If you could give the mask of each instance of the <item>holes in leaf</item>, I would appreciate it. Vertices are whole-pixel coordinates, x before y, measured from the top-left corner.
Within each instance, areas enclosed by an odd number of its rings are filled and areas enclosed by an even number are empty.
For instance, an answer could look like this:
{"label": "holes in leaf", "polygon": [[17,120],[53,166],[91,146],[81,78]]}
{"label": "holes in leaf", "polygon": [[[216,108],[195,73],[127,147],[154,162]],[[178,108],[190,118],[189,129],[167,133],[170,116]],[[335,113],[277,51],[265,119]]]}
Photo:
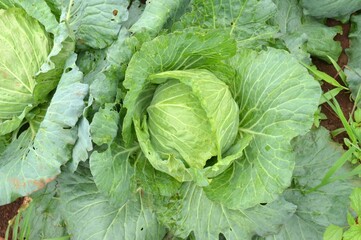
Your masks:
{"label": "holes in leaf", "polygon": [[69,67],[67,68],[66,68],[64,72],[67,73],[73,70],[73,68]]}
{"label": "holes in leaf", "polygon": [[19,130],[17,134],[17,139],[21,134],[22,133],[27,130],[30,126],[29,123],[26,123],[22,125]]}
{"label": "holes in leaf", "polygon": [[260,205],[264,206],[268,204],[266,203],[260,203]]}
{"label": "holes in leaf", "polygon": [[226,238],[221,232],[219,235],[219,240],[226,240]]}
{"label": "holes in leaf", "polygon": [[145,229],[143,227],[139,230],[143,231]]}
{"label": "holes in leaf", "polygon": [[212,166],[217,163],[218,159],[217,161],[217,156],[214,156],[209,159],[207,161],[204,167],[204,168]]}

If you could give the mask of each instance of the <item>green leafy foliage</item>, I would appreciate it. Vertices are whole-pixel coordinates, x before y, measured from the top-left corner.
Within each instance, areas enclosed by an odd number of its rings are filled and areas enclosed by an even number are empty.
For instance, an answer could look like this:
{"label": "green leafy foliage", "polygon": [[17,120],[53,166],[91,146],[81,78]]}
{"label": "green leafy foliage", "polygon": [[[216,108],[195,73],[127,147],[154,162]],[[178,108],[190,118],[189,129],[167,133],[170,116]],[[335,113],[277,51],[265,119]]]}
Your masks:
{"label": "green leafy foliage", "polygon": [[[334,64],[341,51],[340,45],[333,40],[340,28],[324,26],[325,17],[330,16],[345,19],[360,6],[353,0],[349,5],[324,1],[232,0],[228,1],[178,0],[125,1],[79,0],[0,0],[1,51],[0,68],[0,195],[0,204],[6,204],[21,196],[29,196],[32,200],[27,209],[22,210],[14,222],[15,237],[73,239],[215,239],[341,239],[353,239],[359,234],[359,191],[351,194],[351,210],[347,211],[353,182],[347,179],[359,172],[357,168],[350,171],[344,165],[356,151],[345,151],[330,141],[328,130],[312,128],[320,103],[329,101],[345,87],[329,76],[307,65],[312,55]],[[354,15],[349,70],[357,74],[358,15]],[[338,87],[321,96],[320,84],[307,70]],[[341,72],[343,82],[349,81],[351,91],[358,84],[350,74]],[[343,118],[350,126],[356,123]],[[356,111],[354,118],[361,118]]]}
{"label": "green leafy foliage", "polygon": [[303,62],[310,62],[309,55],[316,56],[328,62],[329,62],[328,56],[334,59],[337,59],[342,50],[340,43],[333,40],[337,33],[341,33],[341,29],[337,27],[327,27],[322,22],[311,17],[305,17],[302,7],[297,0],[283,1],[277,0],[276,3],[278,11],[277,11],[273,20],[275,24],[279,26],[281,34],[281,38],[284,42],[285,45],[293,55]]}
{"label": "green leafy foliage", "polygon": [[308,15],[314,16],[318,18],[337,18],[346,22],[351,14],[351,13],[355,12],[361,9],[361,3],[357,0],[353,0],[347,1],[347,5],[343,0],[322,0],[318,1],[306,0],[301,0],[301,4],[304,9],[305,13]]}
{"label": "green leafy foliage", "polygon": [[335,225],[330,225],[326,230],[323,237],[327,240],[329,239],[334,240],[332,239],[338,240],[347,239],[351,240],[360,238],[361,227],[360,226],[359,221],[361,214],[360,197],[361,199],[361,189],[359,188],[355,188],[351,194],[350,197],[351,202],[350,203],[350,209],[347,216],[348,220],[349,227],[342,227]]}
{"label": "green leafy foliage", "polygon": [[360,36],[361,32],[361,15],[356,15],[351,17],[351,27],[349,36],[350,38],[350,48],[346,50],[347,54],[349,58],[348,63],[348,67],[345,71],[347,78],[348,83],[353,96],[356,100],[356,104],[360,107],[359,96],[360,96],[361,74],[360,60],[361,54],[361,49],[360,51],[361,44],[361,40]]}
{"label": "green leafy foliage", "polygon": [[[304,136],[296,138],[292,144],[296,153],[296,164],[293,176],[292,185],[283,194],[284,198],[298,207],[295,213],[287,222],[276,235],[267,237],[266,239],[321,239],[327,226],[332,224],[342,226],[346,223],[346,215],[348,203],[348,197],[352,188],[352,183],[345,181],[337,181],[327,185],[313,192],[307,192],[307,190],[313,188],[340,157],[343,151],[341,147],[330,141],[328,131],[322,128],[310,132]],[[336,229],[332,228],[330,231],[336,234]],[[341,174],[344,169],[342,169],[336,174]]]}
{"label": "green leafy foliage", "polygon": [[71,150],[77,138],[77,130],[75,126],[79,117],[82,113],[84,106],[83,98],[85,97],[88,91],[88,86],[81,83],[82,75],[78,70],[75,64],[76,54],[69,59],[65,69],[73,69],[63,74],[58,86],[58,90],[55,94],[37,133],[34,137],[29,129],[20,134],[20,136],[12,141],[2,153],[0,157],[0,175],[1,183],[0,187],[3,191],[0,197],[0,203],[6,203],[16,199],[17,197],[26,195],[42,187],[56,177],[60,172],[60,166],[68,161],[71,156]]}

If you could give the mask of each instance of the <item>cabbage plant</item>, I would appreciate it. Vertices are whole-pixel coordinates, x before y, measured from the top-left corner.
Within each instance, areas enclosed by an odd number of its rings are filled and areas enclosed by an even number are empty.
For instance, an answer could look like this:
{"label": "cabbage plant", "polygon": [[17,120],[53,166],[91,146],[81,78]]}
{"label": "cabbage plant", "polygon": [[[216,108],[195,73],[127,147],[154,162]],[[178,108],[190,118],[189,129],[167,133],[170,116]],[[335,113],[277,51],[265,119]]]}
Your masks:
{"label": "cabbage plant", "polygon": [[[130,90],[125,97],[124,106],[128,109],[123,124],[123,136],[126,143],[136,136],[143,153],[155,169],[168,174],[181,182],[194,181],[200,186],[206,186],[207,196],[217,201],[225,201],[233,207],[249,207],[258,202],[268,202],[276,199],[278,191],[282,191],[289,183],[294,164],[292,154],[289,150],[289,141],[294,137],[307,131],[312,124],[311,120],[316,107],[320,92],[319,86],[297,62],[286,52],[270,48],[259,53],[251,50],[237,50],[235,41],[221,31],[206,31],[191,29],[159,37],[143,45],[130,61],[125,77],[124,86]],[[226,182],[234,182],[225,187]]]}
{"label": "cabbage plant", "polygon": [[[14,29],[25,36],[21,46],[8,30],[0,33],[11,39],[2,50],[8,58],[17,57],[29,65],[12,65],[8,60],[1,62],[0,80],[7,84],[0,101],[14,102],[14,113],[1,112],[7,105],[0,109],[0,131],[4,131],[0,138],[0,204],[8,203],[20,196],[30,195],[32,202],[23,213],[32,220],[20,222],[20,229],[31,229],[27,238],[116,239],[286,239],[304,236],[308,239],[321,239],[326,226],[330,224],[343,226],[351,184],[338,180],[311,192],[343,153],[341,148],[331,143],[325,129],[311,129],[321,96],[321,87],[303,65],[310,62],[311,55],[326,59],[339,55],[341,47],[332,40],[339,30],[335,27],[327,27],[305,10],[308,1],[248,0],[213,1],[191,0],[164,0],[140,1],[114,0],[64,1],[52,0],[40,1],[0,0],[1,14],[14,22]],[[25,84],[15,88],[9,81]],[[31,52],[20,56],[23,47]]]}

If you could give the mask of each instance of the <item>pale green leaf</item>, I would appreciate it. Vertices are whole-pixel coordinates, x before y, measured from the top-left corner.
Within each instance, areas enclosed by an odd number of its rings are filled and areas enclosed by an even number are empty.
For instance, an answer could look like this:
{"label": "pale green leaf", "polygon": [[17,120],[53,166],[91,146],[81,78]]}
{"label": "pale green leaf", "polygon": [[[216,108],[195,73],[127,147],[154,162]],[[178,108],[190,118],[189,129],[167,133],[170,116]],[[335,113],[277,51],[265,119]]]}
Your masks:
{"label": "pale green leaf", "polygon": [[343,230],[344,229],[340,227],[335,225],[331,225],[327,227],[326,231],[325,231],[323,236],[323,240],[342,240]]}
{"label": "pale green leaf", "polygon": [[189,2],[189,0],[175,0],[171,1],[167,0],[161,0],[153,1],[149,0],[151,1],[147,1],[145,8],[143,12],[138,21],[135,22],[129,30],[133,33],[137,33],[146,32],[152,36],[156,36],[162,29],[166,23],[172,19],[177,13],[178,10],[184,8]]}
{"label": "pale green leaf", "polygon": [[277,32],[277,28],[268,24],[267,21],[274,15],[276,8],[275,4],[270,0],[232,0],[228,1],[214,0],[211,1],[197,0],[192,2],[192,11],[184,15],[181,20],[176,29],[186,28],[190,26],[200,26],[204,28],[214,28],[223,29],[236,38],[238,45],[244,47],[258,48],[267,41],[275,37]]}
{"label": "pale green leaf", "polygon": [[94,151],[90,157],[90,169],[94,179],[94,181],[100,191],[104,193],[114,205],[122,204],[128,200],[130,195],[135,191],[135,187],[132,181],[132,177],[134,173],[133,169],[130,165],[130,158],[135,152],[139,150],[139,146],[135,146],[131,148],[127,148],[123,147],[120,143],[114,142],[113,144],[109,145],[108,149],[103,152]]}
{"label": "pale green leaf", "polygon": [[20,196],[26,195],[42,187],[60,173],[60,166],[70,160],[71,156],[71,151],[77,139],[77,130],[76,125],[84,107],[83,98],[87,95],[88,89],[87,85],[80,83],[82,79],[82,74],[75,65],[76,55],[74,55],[67,61],[66,68],[72,68],[63,74],[56,92],[53,97],[46,114],[34,139],[29,128],[24,132],[15,140],[10,144],[0,156],[0,188],[3,192],[0,196],[0,205],[8,203]]}
{"label": "pale green leaf", "polygon": [[21,213],[23,220],[21,223],[20,228],[21,229],[26,226],[25,218],[29,215],[30,221],[27,223],[30,231],[30,235],[29,239],[40,239],[61,237],[67,235],[66,227],[64,219],[62,217],[62,210],[60,206],[60,200],[57,196],[56,187],[58,182],[54,181],[45,186],[44,189],[38,191],[34,193],[30,196],[32,200],[29,207]]}
{"label": "pale green leaf", "polygon": [[[123,26],[128,29],[130,29],[132,25],[136,23],[140,18],[141,17],[146,5],[141,2],[143,1],[138,0],[134,0],[130,2],[128,8],[129,15],[127,21],[123,23]],[[143,22],[146,24],[148,24],[148,22]]]}
{"label": "pale green leaf", "polygon": [[175,196],[166,205],[161,207],[158,210],[160,218],[170,229],[171,233],[182,238],[186,238],[192,231],[196,239],[201,239],[218,240],[221,232],[228,240],[237,239],[251,239],[253,235],[257,234],[262,236],[277,232],[281,224],[286,221],[292,215],[295,210],[295,206],[281,199],[271,204],[265,206],[259,205],[249,209],[243,210],[229,210],[226,206],[212,202],[206,196],[202,189],[191,183],[186,183],[182,185],[179,194]]}
{"label": "pale green leaf", "polygon": [[127,9],[128,5],[128,0],[111,0],[107,1],[103,0],[95,0],[91,1],[71,1],[72,3],[68,16],[69,23],[71,28],[74,32],[76,37],[78,47],[89,47],[97,49],[101,49],[106,47],[116,40],[122,23],[128,19],[128,13]]}
{"label": "pale green leaf", "polygon": [[88,120],[84,117],[82,117],[79,122],[78,125],[78,137],[73,149],[72,154],[72,160],[69,165],[69,169],[73,172],[77,169],[79,162],[83,162],[87,160],[89,155],[89,153],[93,148],[91,140],[90,131],[90,126]]}
{"label": "pale green leaf", "polygon": [[348,65],[345,71],[349,85],[353,98],[357,100],[357,104],[360,104],[359,99],[360,95],[361,81],[361,28],[361,15],[355,15],[351,17],[351,27],[349,35],[350,41],[350,47],[346,51],[348,58]]}
{"label": "pale green leaf", "polygon": [[134,46],[138,43],[134,37],[130,38],[127,29],[122,28],[119,32],[117,40],[109,47],[103,50],[92,50],[84,52],[80,55],[78,63],[85,74],[84,81],[90,84],[90,94],[98,104],[102,105],[106,103],[113,103],[116,97],[118,84],[120,80],[124,79],[125,70],[134,50]]}
{"label": "pale green leaf", "polygon": [[88,240],[92,239],[97,240],[130,239],[138,240],[150,239],[162,239],[165,234],[165,229],[158,224],[155,213],[150,208],[147,196],[140,192],[134,193],[134,197],[119,206],[116,206],[110,203],[108,198],[100,193],[93,181],[89,176],[89,171],[83,168],[79,169],[76,174],[70,174],[66,173],[62,174],[59,180],[60,192],[60,199],[63,209],[63,215],[66,221],[68,231],[74,240]]}
{"label": "pale green leaf", "polygon": [[357,215],[357,216],[361,216],[361,188],[355,188],[352,193],[350,197],[351,203],[351,208],[354,210]]}
{"label": "pale green leaf", "polygon": [[291,139],[300,134],[306,133],[313,124],[313,115],[317,108],[321,93],[320,86],[296,60],[285,51],[272,49],[258,53],[251,51],[244,51],[231,61],[231,65],[235,67],[237,72],[235,81],[229,83],[232,92],[240,109],[240,115],[239,132],[252,135],[253,139],[245,149],[243,156],[234,163],[227,171],[215,178],[205,191],[210,199],[221,203],[230,208],[240,208],[251,207],[261,202],[266,203],[274,201],[285,188],[289,186],[295,161],[293,152],[289,143]]}
{"label": "pale green leaf", "polygon": [[104,108],[100,108],[98,112],[96,112],[90,125],[90,130],[92,141],[99,146],[103,144],[111,144],[116,136],[118,131],[119,114],[116,110],[114,104],[106,104]]}
{"label": "pale green leaf", "polygon": [[[37,102],[34,98],[34,90],[37,83],[34,76],[39,70],[41,66],[45,61],[51,49],[51,41],[50,37],[45,31],[43,27],[34,19],[30,17],[22,10],[13,8],[8,10],[0,10],[0,27],[2,30],[0,36],[1,41],[0,50],[2,54],[0,61],[0,122],[22,116],[22,119],[31,108],[36,106]],[[0,130],[1,134],[5,134],[19,126],[14,126],[6,131]],[[21,120],[16,122],[20,125]],[[13,37],[15,33],[18,37]]]}
{"label": "pale green leaf", "polygon": [[285,223],[278,234],[271,236],[265,239],[281,240],[296,239],[304,240],[315,239],[321,239],[326,229],[329,225],[346,226],[347,222],[346,216],[349,202],[348,197],[352,189],[352,183],[345,181],[337,181],[329,184],[311,193],[307,193],[307,190],[319,184],[323,177],[329,169],[341,156],[343,152],[342,147],[331,141],[328,130],[322,128],[310,131],[307,135],[298,137],[292,142],[296,155],[296,164],[292,183],[291,187],[284,192],[285,199],[297,206],[297,210],[294,216]]}
{"label": "pale green leaf", "polygon": [[347,0],[346,2],[343,0],[320,0],[316,1],[312,0],[301,0],[300,3],[304,9],[305,14],[313,16],[319,18],[336,18],[346,22],[351,14],[361,9],[361,2],[358,0]]}
{"label": "pale green leaf", "polygon": [[[23,64],[13,64],[9,69],[16,67],[20,68],[25,66],[23,60],[27,60],[26,62],[29,67],[27,74],[27,78],[21,78],[21,70],[15,71],[18,79],[24,82],[25,86],[27,81],[32,83],[27,87],[31,91],[27,93],[31,95],[31,102],[24,107],[21,115],[15,116],[1,123],[0,130],[1,134],[15,130],[21,123],[26,114],[40,102],[44,102],[51,91],[56,87],[62,73],[65,62],[68,57],[75,47],[71,38],[70,39],[67,25],[63,22],[59,24],[47,4],[43,1],[31,1],[14,1],[15,6],[23,8],[27,14],[24,19],[30,19],[34,18],[31,26],[26,27],[26,24],[18,24],[17,27],[12,27],[11,31],[18,29],[25,28],[20,35],[30,34],[28,38],[24,37],[13,38],[9,38],[8,44],[15,40],[19,42],[14,49],[20,48],[24,48],[18,56],[22,59],[17,60]],[[32,32],[35,33],[31,29],[35,30],[40,27],[43,32],[45,30],[52,34],[52,39],[48,33],[48,42],[38,41],[37,45],[28,46],[31,41],[37,42],[34,40],[41,38],[42,34],[37,34],[31,37]],[[19,11],[17,18],[19,21],[23,18]],[[7,30],[9,22],[6,21],[7,26],[2,29]],[[8,65],[11,60],[10,58],[3,67]],[[37,49],[45,50],[36,54]],[[1,52],[11,52],[8,48]],[[22,54],[28,52],[29,48],[32,54]],[[17,101],[21,100],[24,96],[19,96]],[[37,8],[33,8],[34,4],[36,4]],[[14,9],[9,10],[7,11],[14,11]],[[7,44],[1,46],[6,47]],[[25,97],[25,92],[22,93]],[[21,90],[20,85],[18,89]]]}
{"label": "pale green leaf", "polygon": [[139,153],[136,158],[134,164],[135,173],[134,171],[134,177],[144,191],[151,194],[156,198],[162,196],[166,196],[170,197],[176,193],[181,185],[182,184],[174,179],[174,178],[167,174],[156,170],[149,162],[147,158],[141,153]]}
{"label": "pale green leaf", "polygon": [[361,240],[361,225],[354,225],[349,228],[349,229],[344,232],[343,236],[343,240]]}
{"label": "pale green leaf", "polygon": [[334,59],[337,59],[341,53],[342,49],[339,42],[333,41],[336,34],[341,32],[341,28],[337,27],[329,27],[318,21],[309,17],[307,18],[303,16],[302,8],[297,0],[290,0],[286,1],[278,0],[275,2],[278,10],[274,19],[274,23],[280,27],[281,33],[280,38],[284,41],[286,46],[293,55],[300,60],[304,62],[311,62],[309,58],[310,55],[318,57],[328,62],[329,62],[328,56],[330,56]]}

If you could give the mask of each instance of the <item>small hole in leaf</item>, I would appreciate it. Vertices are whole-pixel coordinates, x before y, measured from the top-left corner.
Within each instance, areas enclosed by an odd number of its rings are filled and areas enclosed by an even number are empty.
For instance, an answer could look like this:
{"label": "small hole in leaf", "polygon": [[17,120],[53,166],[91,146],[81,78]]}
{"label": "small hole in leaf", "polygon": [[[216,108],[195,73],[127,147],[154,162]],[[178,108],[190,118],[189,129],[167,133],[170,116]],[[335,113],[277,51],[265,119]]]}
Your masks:
{"label": "small hole in leaf", "polygon": [[141,230],[142,232],[144,228],[142,226]]}
{"label": "small hole in leaf", "polygon": [[73,69],[70,67],[65,69],[65,73],[67,73],[71,71]]}
{"label": "small hole in leaf", "polygon": [[212,166],[217,163],[218,159],[217,161],[217,156],[214,156],[212,157],[206,161],[206,163],[204,167],[204,168],[207,167]]}
{"label": "small hole in leaf", "polygon": [[264,205],[263,206],[267,205],[267,203],[260,203],[260,205]]}
{"label": "small hole in leaf", "polygon": [[17,134],[17,139],[21,134],[22,133],[27,130],[30,126],[29,123],[25,123],[25,124],[21,126]]}

